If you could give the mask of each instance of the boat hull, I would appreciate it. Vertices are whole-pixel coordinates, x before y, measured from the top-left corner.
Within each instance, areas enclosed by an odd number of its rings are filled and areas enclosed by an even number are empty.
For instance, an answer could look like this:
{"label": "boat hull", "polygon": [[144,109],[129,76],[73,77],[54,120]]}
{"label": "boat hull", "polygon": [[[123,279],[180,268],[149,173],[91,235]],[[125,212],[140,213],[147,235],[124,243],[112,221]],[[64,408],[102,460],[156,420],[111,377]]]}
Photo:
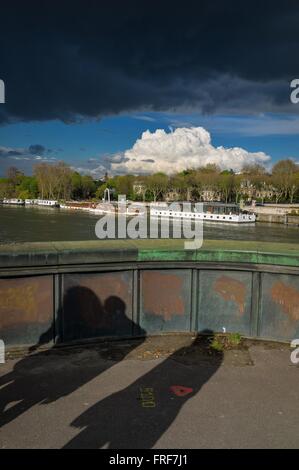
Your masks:
{"label": "boat hull", "polygon": [[164,218],[167,217],[171,219],[197,220],[207,222],[229,223],[242,224],[255,223],[256,219],[255,214],[215,214],[190,212],[178,211],[164,210],[161,208],[156,209],[151,209],[150,214],[151,216]]}
{"label": "boat hull", "polygon": [[18,199],[5,199],[1,202],[4,204],[13,205],[22,205],[22,206],[26,203],[22,200]]}
{"label": "boat hull", "polygon": [[58,201],[54,200],[50,200],[32,199],[27,199],[26,198],[25,203],[27,206],[31,205],[47,207],[59,207],[59,205]]}

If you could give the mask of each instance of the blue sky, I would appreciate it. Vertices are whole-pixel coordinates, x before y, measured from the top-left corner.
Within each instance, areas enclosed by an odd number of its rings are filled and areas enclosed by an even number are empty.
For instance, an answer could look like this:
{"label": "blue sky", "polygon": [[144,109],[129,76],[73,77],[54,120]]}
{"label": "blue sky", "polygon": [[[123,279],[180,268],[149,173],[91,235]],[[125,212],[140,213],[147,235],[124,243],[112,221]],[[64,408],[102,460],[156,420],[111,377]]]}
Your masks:
{"label": "blue sky", "polygon": [[[0,127],[0,146],[15,149],[25,149],[32,145],[40,144],[47,149],[43,154],[43,158],[48,159],[64,160],[75,168],[79,168],[87,171],[102,163],[105,167],[111,156],[131,148],[145,130],[153,132],[157,129],[163,129],[168,132],[180,127],[196,127],[201,126],[210,132],[213,146],[236,147],[241,147],[251,152],[262,151],[271,156],[273,162],[282,158],[292,158],[299,162],[299,115],[277,114],[243,115],[202,115],[195,113],[186,114],[150,112],[146,113],[135,113],[103,118],[99,120],[87,120],[74,124],[66,124],[60,121],[22,122],[14,124],[8,124]],[[30,173],[34,162],[30,159],[24,160],[20,157],[17,159],[11,158],[0,161],[2,175],[9,165],[15,165]]]}

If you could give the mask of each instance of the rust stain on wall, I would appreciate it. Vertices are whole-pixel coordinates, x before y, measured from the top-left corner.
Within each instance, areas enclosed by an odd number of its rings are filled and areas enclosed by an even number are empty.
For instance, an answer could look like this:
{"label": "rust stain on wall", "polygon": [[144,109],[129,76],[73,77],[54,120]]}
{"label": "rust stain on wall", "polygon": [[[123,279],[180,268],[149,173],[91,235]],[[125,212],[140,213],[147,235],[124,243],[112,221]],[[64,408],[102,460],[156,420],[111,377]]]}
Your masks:
{"label": "rust stain on wall", "polygon": [[299,294],[298,290],[293,287],[288,285],[281,281],[276,281],[273,285],[271,289],[271,296],[275,303],[281,305],[283,312],[289,316],[295,321],[299,320]]}
{"label": "rust stain on wall", "polygon": [[16,310],[25,310],[30,316],[36,314],[36,304],[34,298],[36,294],[36,285],[29,285],[21,287],[11,287],[3,289],[0,289],[0,300],[1,310],[9,310],[7,311]]}
{"label": "rust stain on wall", "polygon": [[46,323],[52,314],[53,306],[53,285],[51,276],[33,277],[14,279],[0,279],[0,327],[2,328],[15,326],[20,324],[41,323]]}
{"label": "rust stain on wall", "polygon": [[184,304],[182,296],[183,281],[181,277],[173,274],[166,274],[155,271],[156,272],[143,272],[142,277],[143,281],[142,285],[144,310],[155,315],[161,316],[166,320],[170,320],[173,315],[184,315]]}
{"label": "rust stain on wall", "polygon": [[242,282],[231,277],[227,276],[220,276],[215,282],[213,288],[224,300],[228,301],[232,301],[236,303],[240,314],[244,314],[245,309],[246,287]]}

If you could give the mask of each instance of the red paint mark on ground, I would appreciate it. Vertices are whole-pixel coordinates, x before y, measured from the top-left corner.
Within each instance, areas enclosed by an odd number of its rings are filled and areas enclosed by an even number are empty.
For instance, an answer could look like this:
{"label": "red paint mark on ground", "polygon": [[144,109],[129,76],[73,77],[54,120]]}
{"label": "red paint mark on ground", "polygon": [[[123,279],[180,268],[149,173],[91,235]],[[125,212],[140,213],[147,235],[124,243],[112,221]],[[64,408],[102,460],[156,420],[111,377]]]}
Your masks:
{"label": "red paint mark on ground", "polygon": [[179,397],[185,396],[193,392],[193,388],[183,386],[179,385],[174,385],[170,387],[170,390],[177,396],[181,396]]}

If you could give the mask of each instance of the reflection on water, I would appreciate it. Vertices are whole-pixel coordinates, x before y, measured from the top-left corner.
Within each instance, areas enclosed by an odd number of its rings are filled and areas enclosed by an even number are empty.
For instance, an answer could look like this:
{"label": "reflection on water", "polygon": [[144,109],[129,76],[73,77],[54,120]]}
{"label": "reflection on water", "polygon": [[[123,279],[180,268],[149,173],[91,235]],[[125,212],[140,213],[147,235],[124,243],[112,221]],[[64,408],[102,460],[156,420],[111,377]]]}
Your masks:
{"label": "reflection on water", "polygon": [[[65,241],[96,240],[95,231],[95,224],[100,217],[83,211],[70,212],[66,210],[50,208],[37,208],[6,206],[0,206],[0,243],[30,242],[45,241]],[[280,224],[269,224],[261,223],[245,225],[210,223],[204,223],[204,239],[223,239],[244,240],[278,242],[291,243],[298,243],[299,239],[299,228],[287,226]]]}

